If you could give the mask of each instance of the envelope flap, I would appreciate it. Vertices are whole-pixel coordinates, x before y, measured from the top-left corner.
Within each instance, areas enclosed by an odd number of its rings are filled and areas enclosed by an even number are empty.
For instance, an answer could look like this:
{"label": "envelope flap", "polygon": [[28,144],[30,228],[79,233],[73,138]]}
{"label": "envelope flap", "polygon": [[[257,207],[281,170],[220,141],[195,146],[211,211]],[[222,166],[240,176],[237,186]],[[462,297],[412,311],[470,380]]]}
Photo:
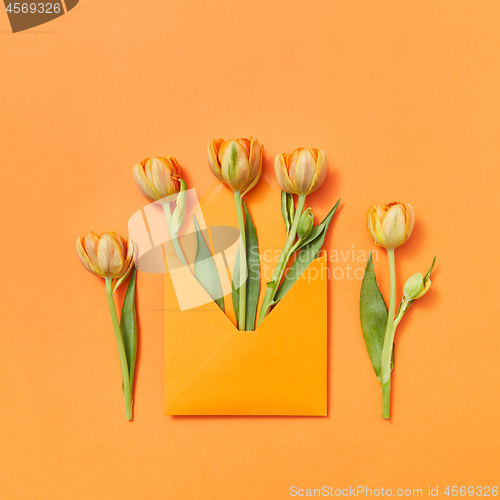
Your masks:
{"label": "envelope flap", "polygon": [[257,329],[257,334],[306,386],[326,407],[327,379],[327,268],[326,256],[324,255],[312,262],[303,274],[289,291]]}

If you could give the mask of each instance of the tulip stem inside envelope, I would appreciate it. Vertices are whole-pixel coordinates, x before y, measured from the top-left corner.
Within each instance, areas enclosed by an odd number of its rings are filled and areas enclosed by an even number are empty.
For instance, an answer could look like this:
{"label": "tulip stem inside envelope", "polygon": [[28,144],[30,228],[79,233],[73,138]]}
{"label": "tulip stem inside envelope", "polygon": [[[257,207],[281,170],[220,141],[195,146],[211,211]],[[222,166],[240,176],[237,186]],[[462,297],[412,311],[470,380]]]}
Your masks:
{"label": "tulip stem inside envelope", "polygon": [[[325,416],[327,412],[327,259],[323,256],[312,261],[302,275],[255,331],[237,331],[230,293],[224,297],[226,314],[213,302],[183,311],[179,310],[177,298],[170,274],[166,274],[165,288],[166,316],[165,346],[166,352],[166,415],[296,415]],[[279,251],[286,236],[280,209],[281,191],[263,178],[255,188],[246,195],[247,206],[257,229],[261,259],[262,290],[271,278]],[[217,182],[201,200],[200,204],[209,234],[212,226],[238,227],[234,206],[234,197],[231,190]],[[212,247],[214,259],[223,262],[216,253]],[[208,233],[207,244],[212,240]]]}

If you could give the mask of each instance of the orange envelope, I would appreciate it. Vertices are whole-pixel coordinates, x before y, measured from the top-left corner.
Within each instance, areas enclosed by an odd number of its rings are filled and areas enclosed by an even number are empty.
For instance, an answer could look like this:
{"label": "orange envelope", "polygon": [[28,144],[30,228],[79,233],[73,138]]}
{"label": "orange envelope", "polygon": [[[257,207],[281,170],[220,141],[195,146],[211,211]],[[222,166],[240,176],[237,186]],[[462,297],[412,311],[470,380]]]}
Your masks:
{"label": "orange envelope", "polygon": [[[326,257],[322,256],[311,263],[302,276],[254,332],[241,332],[236,329],[230,295],[225,297],[226,316],[214,302],[185,311],[180,311],[170,276],[166,274],[165,298],[166,302],[166,333],[165,337],[166,363],[166,415],[296,415],[325,416],[327,412],[327,268]],[[281,214],[280,201],[281,192],[264,174],[261,182],[244,198],[258,232],[262,273],[261,301],[285,238],[285,229]],[[207,227],[211,225],[226,225],[237,227],[233,193],[218,181],[200,201]]]}

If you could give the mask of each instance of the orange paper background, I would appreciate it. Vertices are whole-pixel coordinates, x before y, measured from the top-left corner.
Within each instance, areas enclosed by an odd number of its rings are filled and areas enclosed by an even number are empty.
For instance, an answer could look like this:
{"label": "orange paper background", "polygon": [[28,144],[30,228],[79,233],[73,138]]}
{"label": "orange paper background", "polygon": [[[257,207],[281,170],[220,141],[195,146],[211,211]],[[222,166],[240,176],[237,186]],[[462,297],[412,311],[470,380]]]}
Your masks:
{"label": "orange paper background", "polygon": [[[5,12],[0,14],[2,204],[0,398],[0,499],[268,499],[289,498],[289,487],[356,486],[403,488],[455,485],[494,485],[499,480],[500,336],[498,329],[498,213],[500,4],[496,1],[338,1],[150,2],[82,0],[72,12],[34,30],[12,35]],[[141,334],[133,423],[125,422],[118,358],[102,282],[85,271],[76,257],[74,241],[85,232],[115,230],[126,235],[128,217],[145,204],[131,178],[132,165],[149,155],[176,155],[189,185],[204,193],[214,181],[206,162],[206,143],[213,137],[247,136],[253,134],[265,145],[265,168],[271,168],[274,155],[300,146],[324,148],[331,170],[324,187],[308,201],[319,219],[340,195],[344,199],[326,246],[340,251],[373,249],[363,221],[370,205],[396,199],[412,203],[417,217],[414,235],[396,254],[399,289],[408,275],[426,270],[434,254],[438,258],[431,291],[412,308],[397,332],[392,422],[380,419],[380,395],[361,335],[358,316],[359,279],[332,279],[329,284],[329,413],[328,418],[164,417],[163,276],[140,274],[137,286]],[[381,254],[376,267],[383,291],[387,294],[386,258]],[[347,261],[330,264],[347,272]]]}

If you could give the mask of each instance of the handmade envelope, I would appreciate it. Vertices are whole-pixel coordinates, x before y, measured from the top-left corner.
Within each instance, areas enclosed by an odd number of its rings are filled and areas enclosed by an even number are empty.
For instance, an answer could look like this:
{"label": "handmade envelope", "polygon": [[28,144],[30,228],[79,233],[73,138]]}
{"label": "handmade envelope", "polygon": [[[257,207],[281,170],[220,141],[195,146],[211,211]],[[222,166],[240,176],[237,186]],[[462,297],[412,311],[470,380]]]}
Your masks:
{"label": "handmade envelope", "polygon": [[[170,275],[166,274],[165,293],[166,415],[298,415],[325,416],[327,412],[327,263],[324,255],[312,262],[307,270],[255,331],[238,331],[235,326],[230,293],[225,299],[226,316],[213,301],[192,309],[180,311]],[[265,176],[245,198],[259,237],[262,274],[261,301],[286,235],[280,207],[280,190]],[[208,230],[214,226],[237,226],[233,193],[225,186],[217,182],[202,199],[200,203]]]}

